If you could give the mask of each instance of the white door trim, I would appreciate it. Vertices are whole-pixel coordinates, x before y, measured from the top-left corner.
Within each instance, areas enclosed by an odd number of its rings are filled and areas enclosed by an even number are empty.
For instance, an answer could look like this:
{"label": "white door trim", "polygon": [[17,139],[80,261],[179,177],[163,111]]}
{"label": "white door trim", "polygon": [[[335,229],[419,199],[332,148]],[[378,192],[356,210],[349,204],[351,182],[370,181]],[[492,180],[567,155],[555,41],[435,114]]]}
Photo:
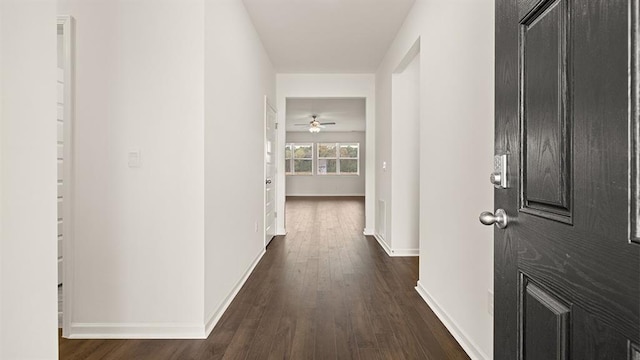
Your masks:
{"label": "white door trim", "polygon": [[74,263],[74,178],[74,160],[73,153],[74,143],[73,139],[74,135],[73,129],[75,110],[75,85],[74,81],[75,67],[74,57],[75,21],[70,15],[57,16],[57,24],[63,26],[63,37],[65,45],[64,52],[64,122],[63,129],[64,135],[63,190],[63,197],[65,205],[63,209],[63,260],[63,337],[69,337],[73,315],[72,297],[74,285],[73,267]]}
{"label": "white door trim", "polygon": [[[267,141],[267,132],[268,110],[272,110],[276,115],[276,126],[278,123],[278,117],[276,108],[270,104],[267,96],[265,94],[264,99],[264,107],[263,130],[263,138],[264,142],[263,147],[263,151],[266,151]],[[263,224],[262,229],[265,251],[268,244],[266,237],[267,218],[266,205],[267,196],[266,193],[266,185],[263,189]],[[275,159],[276,163],[276,172],[272,179],[273,183],[271,188],[275,191],[274,198],[277,202],[278,164],[277,159]],[[263,186],[265,180],[267,177],[267,167],[266,160],[263,155]],[[275,136],[275,142],[272,146],[276,147],[274,153],[278,154],[279,147],[278,132],[276,129]],[[275,224],[277,228],[277,215],[276,216]],[[276,204],[276,213],[277,214],[277,206]]]}

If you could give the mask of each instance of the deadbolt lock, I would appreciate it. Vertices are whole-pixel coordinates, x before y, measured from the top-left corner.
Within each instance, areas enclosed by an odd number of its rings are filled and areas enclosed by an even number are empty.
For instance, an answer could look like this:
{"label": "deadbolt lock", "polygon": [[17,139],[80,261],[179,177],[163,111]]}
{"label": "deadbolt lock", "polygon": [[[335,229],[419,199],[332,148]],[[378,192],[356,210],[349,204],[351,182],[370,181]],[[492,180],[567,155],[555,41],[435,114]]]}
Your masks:
{"label": "deadbolt lock", "polygon": [[495,172],[490,175],[490,179],[491,183],[495,185],[496,187],[500,187],[502,183],[501,184],[501,179],[502,177],[500,173]]}
{"label": "deadbolt lock", "polygon": [[490,176],[490,181],[496,189],[508,189],[507,166],[507,156],[509,156],[505,154],[503,155],[498,155],[494,156],[494,172]]}

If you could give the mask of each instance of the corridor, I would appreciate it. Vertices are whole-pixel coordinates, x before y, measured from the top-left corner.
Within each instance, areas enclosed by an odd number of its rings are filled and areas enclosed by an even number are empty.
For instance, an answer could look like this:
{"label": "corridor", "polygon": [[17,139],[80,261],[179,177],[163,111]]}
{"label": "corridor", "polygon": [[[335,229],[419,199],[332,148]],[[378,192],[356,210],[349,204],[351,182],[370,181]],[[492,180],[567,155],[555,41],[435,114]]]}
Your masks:
{"label": "corridor", "polygon": [[363,237],[364,199],[359,197],[323,198],[287,198],[287,221],[288,235],[274,239],[269,246],[265,255],[207,340],[74,340],[60,339],[60,359],[368,359],[468,359],[463,351],[414,289],[418,275],[418,258],[389,258],[372,237]]}

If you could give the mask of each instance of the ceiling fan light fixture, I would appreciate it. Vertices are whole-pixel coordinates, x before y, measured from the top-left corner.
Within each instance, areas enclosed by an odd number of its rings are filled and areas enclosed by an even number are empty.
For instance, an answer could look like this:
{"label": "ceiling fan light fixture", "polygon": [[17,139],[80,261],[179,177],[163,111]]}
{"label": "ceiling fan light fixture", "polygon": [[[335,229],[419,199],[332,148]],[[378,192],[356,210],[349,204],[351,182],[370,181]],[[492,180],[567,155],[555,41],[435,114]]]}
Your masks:
{"label": "ceiling fan light fixture", "polygon": [[319,133],[321,129],[319,127],[315,126],[312,126],[309,128],[309,132],[312,133]]}

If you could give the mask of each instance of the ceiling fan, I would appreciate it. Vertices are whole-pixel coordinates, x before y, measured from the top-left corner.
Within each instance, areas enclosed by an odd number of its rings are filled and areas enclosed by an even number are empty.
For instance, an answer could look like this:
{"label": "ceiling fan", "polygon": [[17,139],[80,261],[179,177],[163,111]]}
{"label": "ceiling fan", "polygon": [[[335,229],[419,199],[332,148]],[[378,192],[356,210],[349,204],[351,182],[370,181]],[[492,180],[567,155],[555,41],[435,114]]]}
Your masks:
{"label": "ceiling fan", "polygon": [[317,120],[318,116],[319,115],[311,115],[312,119],[307,125],[306,123],[300,124],[294,124],[294,126],[309,126],[309,132],[314,133],[318,133],[323,127],[324,129],[326,125],[334,125],[337,123],[333,122],[324,122],[322,123]]}

